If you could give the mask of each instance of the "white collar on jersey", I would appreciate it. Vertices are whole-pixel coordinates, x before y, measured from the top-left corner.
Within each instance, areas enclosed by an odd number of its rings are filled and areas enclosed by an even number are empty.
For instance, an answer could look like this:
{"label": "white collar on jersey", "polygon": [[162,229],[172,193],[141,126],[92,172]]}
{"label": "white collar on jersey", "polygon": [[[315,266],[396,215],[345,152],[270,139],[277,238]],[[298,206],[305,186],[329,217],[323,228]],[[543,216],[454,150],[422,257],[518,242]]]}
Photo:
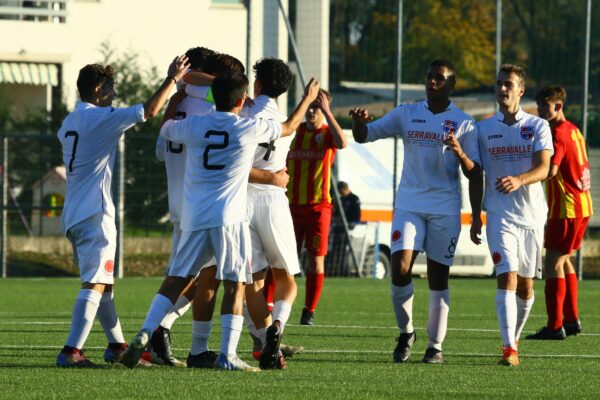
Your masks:
{"label": "white collar on jersey", "polygon": [[[450,101],[450,102],[447,108],[443,111],[441,112],[444,112],[455,109],[456,107],[453,101]],[[425,109],[429,112],[431,112],[429,108],[428,102],[427,100],[423,100],[423,105]]]}
{"label": "white collar on jersey", "polygon": [[96,108],[99,107],[91,103],[82,101],[78,101],[76,104],[75,109],[83,109],[92,108]]}
{"label": "white collar on jersey", "polygon": [[[520,107],[515,116],[516,122],[518,122],[524,117],[525,113]],[[504,113],[503,115],[501,111],[498,111],[496,114],[496,119],[501,122],[504,122]]]}
{"label": "white collar on jersey", "polygon": [[278,107],[276,102],[275,99],[269,97],[265,95],[259,95],[253,99],[254,103],[254,107],[257,107],[258,110],[262,110],[268,108],[275,109],[273,110],[278,110]]}

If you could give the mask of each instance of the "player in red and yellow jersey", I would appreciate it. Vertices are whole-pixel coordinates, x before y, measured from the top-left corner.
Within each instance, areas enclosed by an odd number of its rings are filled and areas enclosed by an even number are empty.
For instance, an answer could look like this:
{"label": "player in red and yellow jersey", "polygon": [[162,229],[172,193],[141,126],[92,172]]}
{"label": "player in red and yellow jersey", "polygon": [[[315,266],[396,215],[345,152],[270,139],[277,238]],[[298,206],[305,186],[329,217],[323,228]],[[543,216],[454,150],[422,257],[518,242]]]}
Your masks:
{"label": "player in red and yellow jersey", "polygon": [[332,211],[332,200],[330,194],[331,171],[337,149],[343,149],[347,144],[343,131],[335,119],[330,108],[331,96],[326,90],[321,90],[318,99],[309,108],[306,114],[306,122],[300,125],[287,157],[287,171],[290,177],[287,192],[294,225],[298,251],[304,242],[307,250],[309,263],[307,278],[305,303],[300,323],[304,325],[314,325],[313,315],[321,294],[324,277],[324,258],[327,253],[327,244]]}
{"label": "player in red and yellow jersey", "polygon": [[547,185],[547,195],[549,211],[545,234],[546,256],[544,266],[546,277],[545,293],[548,318],[547,325],[527,339],[554,339],[561,340],[570,335],[576,335],[581,332],[577,303],[578,283],[574,267],[570,260],[571,251],[579,249],[590,218],[593,212],[590,190],[590,170],[584,137],[576,126],[565,118],[563,110],[566,99],[565,89],[560,86],[549,86],[542,89],[536,96],[539,115],[548,121],[551,127],[555,152],[552,158]]}

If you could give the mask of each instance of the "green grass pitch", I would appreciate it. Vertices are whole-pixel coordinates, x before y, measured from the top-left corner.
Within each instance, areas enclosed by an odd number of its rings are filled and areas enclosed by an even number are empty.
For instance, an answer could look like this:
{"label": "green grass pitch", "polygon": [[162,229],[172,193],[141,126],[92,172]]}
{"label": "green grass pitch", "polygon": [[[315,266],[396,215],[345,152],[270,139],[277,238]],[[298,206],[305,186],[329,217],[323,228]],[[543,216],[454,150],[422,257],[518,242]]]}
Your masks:
{"label": "green grass pitch", "polygon": [[[500,341],[494,309],[495,281],[491,279],[451,279],[451,307],[448,333],[444,345],[445,365],[425,365],[420,362],[427,343],[425,328],[428,296],[425,279],[415,279],[416,289],[414,315],[417,338],[411,359],[405,364],[393,364],[391,355],[397,334],[390,301],[389,280],[326,279],[322,300],[315,316],[317,325],[313,327],[298,326],[304,290],[304,280],[299,280],[299,296],[286,330],[285,343],[304,345],[306,350],[288,361],[288,370],[250,373],[158,367],[130,369],[120,366],[107,366],[99,370],[66,370],[55,367],[55,358],[68,334],[71,309],[79,287],[77,279],[0,279],[0,399],[23,398],[119,399],[124,398],[207,399],[228,398],[286,399],[291,398],[314,399],[411,398],[428,399],[503,398],[518,399],[543,398],[600,399],[600,281],[583,281],[580,286],[580,311],[584,330],[582,335],[561,341],[520,341],[521,365],[515,368],[498,366]],[[116,300],[126,338],[130,340],[139,328],[160,279],[129,279],[117,281]],[[174,324],[173,337],[176,356],[185,359],[189,347],[191,326],[191,312]],[[545,324],[543,282],[536,282],[537,299],[524,332],[529,333]],[[87,355],[100,364],[106,340],[97,322],[87,342]],[[250,355],[251,340],[244,330],[238,351],[243,359],[255,364]],[[218,349],[220,336],[219,316],[214,319],[211,349]]]}

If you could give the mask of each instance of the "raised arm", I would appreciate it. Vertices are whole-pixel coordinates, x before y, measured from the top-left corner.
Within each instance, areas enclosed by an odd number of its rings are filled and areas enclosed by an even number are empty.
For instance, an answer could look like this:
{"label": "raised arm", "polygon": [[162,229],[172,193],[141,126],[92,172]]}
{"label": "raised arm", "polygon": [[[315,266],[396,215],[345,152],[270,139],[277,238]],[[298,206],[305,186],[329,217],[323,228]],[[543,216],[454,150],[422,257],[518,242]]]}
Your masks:
{"label": "raised arm", "polygon": [[371,121],[372,118],[370,117],[367,109],[359,108],[354,108],[349,111],[349,115],[353,120],[352,131],[354,139],[357,143],[364,143],[366,140],[368,131],[367,127],[367,123]]}
{"label": "raised arm", "polygon": [[548,176],[549,169],[552,152],[549,150],[541,150],[534,153],[533,168],[517,176],[512,176],[498,177],[496,181],[496,191],[507,194],[518,190],[521,186],[528,185],[545,180]]}
{"label": "raised arm", "polygon": [[168,69],[168,75],[160,87],[144,104],[144,116],[146,120],[157,115],[165,104],[173,87],[183,76],[186,70],[189,65],[187,56],[183,55],[175,58],[170,65]]}
{"label": "raised arm", "polygon": [[344,149],[347,145],[347,141],[342,129],[339,125],[334,116],[330,108],[330,104],[329,100],[327,96],[324,92],[320,92],[317,99],[319,106],[323,113],[326,119],[331,132],[334,146],[339,149]]}
{"label": "raised arm", "polygon": [[460,163],[461,168],[464,174],[468,179],[472,179],[477,176],[481,174],[481,168],[479,164],[471,160],[467,155],[463,149],[460,143],[456,137],[453,133],[449,133],[443,143],[451,150],[455,153]]}
{"label": "raised arm", "polygon": [[175,119],[176,113],[178,106],[181,102],[186,96],[185,90],[180,90],[173,95],[170,99],[162,119],[161,126],[169,119]]}
{"label": "raised arm", "polygon": [[200,71],[191,70],[186,73],[183,77],[184,82],[192,85],[203,86],[210,86],[214,80],[214,76]]}
{"label": "raised arm", "polygon": [[289,117],[282,125],[281,137],[289,136],[295,132],[302,121],[311,103],[315,101],[319,92],[319,82],[314,78],[312,77],[305,88],[304,96],[293,112]]}

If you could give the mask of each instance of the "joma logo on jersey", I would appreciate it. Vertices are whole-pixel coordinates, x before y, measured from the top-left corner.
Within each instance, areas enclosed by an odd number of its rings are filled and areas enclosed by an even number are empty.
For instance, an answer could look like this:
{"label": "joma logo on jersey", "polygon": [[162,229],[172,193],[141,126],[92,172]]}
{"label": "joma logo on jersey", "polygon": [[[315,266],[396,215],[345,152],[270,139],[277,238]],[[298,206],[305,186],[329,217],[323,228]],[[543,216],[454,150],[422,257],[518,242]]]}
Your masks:
{"label": "joma logo on jersey", "polygon": [[496,134],[494,135],[490,135],[488,136],[488,140],[497,139],[501,139],[503,136],[500,134]]}
{"label": "joma logo on jersey", "polygon": [[521,128],[520,135],[522,139],[526,140],[530,140],[532,139],[534,134],[534,130],[533,127],[529,126],[525,126]]}
{"label": "joma logo on jersey", "polygon": [[449,120],[445,120],[443,125],[443,129],[445,133],[455,133],[457,129],[457,122]]}
{"label": "joma logo on jersey", "polygon": [[426,120],[424,119],[419,119],[415,118],[410,122],[415,123],[426,123]]}

